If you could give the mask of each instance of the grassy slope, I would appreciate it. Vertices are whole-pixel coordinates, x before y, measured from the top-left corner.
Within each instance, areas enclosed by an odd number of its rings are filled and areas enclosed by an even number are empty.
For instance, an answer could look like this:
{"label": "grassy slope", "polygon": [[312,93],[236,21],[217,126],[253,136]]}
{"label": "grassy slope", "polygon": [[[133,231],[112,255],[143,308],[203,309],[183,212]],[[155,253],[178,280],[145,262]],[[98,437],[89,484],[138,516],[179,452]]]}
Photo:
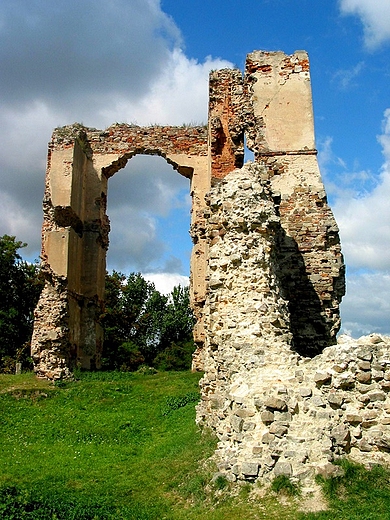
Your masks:
{"label": "grassy slope", "polygon": [[[83,375],[80,381],[68,383],[63,387],[55,387],[44,381],[38,381],[30,374],[18,376],[0,376],[0,400],[1,418],[0,441],[0,488],[18,486],[18,501],[64,504],[62,518],[84,518],[81,513],[75,512],[78,504],[80,511],[93,510],[96,518],[137,519],[232,519],[273,518],[286,519],[299,517],[295,505],[281,506],[274,497],[254,498],[254,490],[245,485],[233,498],[224,490],[219,489],[221,483],[213,484],[211,478],[215,468],[206,461],[213,452],[216,442],[210,435],[201,434],[195,424],[194,400],[198,391],[199,374],[170,372],[150,375],[112,373]],[[347,518],[340,508],[345,506],[337,498],[337,485],[333,491],[333,510],[311,518]],[[47,512],[30,518],[60,518]],[[371,514],[383,514],[384,509],[377,505]],[[3,519],[20,517],[3,512]],[[360,518],[390,518],[390,516],[365,516]],[[387,479],[382,489],[388,494]],[[72,502],[72,506],[67,513],[65,505]],[[381,494],[378,503],[385,504]]]}

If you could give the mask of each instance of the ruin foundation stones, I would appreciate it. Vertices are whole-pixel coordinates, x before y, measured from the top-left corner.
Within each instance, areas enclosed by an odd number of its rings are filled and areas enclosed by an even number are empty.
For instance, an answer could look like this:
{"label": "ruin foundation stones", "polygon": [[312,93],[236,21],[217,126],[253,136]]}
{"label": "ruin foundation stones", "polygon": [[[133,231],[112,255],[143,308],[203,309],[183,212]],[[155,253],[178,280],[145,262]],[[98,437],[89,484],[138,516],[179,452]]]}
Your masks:
{"label": "ruin foundation stones", "polygon": [[[355,342],[342,336],[337,344],[336,336],[340,326],[339,305],[344,292],[344,267],[337,225],[329,207],[318,167],[315,145],[308,55],[300,50],[289,56],[282,52],[254,52],[247,57],[245,74],[233,69],[216,70],[210,74],[208,126],[202,127],[143,127],[117,123],[103,131],[76,124],[54,130],[49,147],[43,206],[42,259],[45,286],[36,309],[32,351],[36,374],[55,380],[71,376],[74,367],[99,368],[103,337],[99,318],[104,308],[104,278],[110,225],[106,210],[109,179],[136,154],[160,155],[190,181],[192,254],[190,283],[192,307],[196,318],[193,369],[205,371],[201,383],[201,401],[197,408],[197,422],[213,429],[220,440],[215,457],[220,472],[231,479],[269,479],[281,474],[305,481],[319,471],[332,474],[334,458],[347,453],[359,460],[387,460],[390,444],[390,358],[387,354],[389,339],[373,335]],[[245,146],[253,152],[254,160],[244,165]]]}

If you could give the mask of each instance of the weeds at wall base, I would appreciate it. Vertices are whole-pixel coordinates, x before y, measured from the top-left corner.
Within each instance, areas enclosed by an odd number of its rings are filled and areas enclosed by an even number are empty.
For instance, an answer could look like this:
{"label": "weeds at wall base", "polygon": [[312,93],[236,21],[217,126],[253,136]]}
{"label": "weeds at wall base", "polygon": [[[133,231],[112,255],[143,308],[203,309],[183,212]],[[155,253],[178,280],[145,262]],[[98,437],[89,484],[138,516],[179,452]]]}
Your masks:
{"label": "weeds at wall base", "polygon": [[271,486],[271,490],[279,494],[285,494],[289,496],[299,496],[301,493],[299,486],[298,486],[290,480],[290,478],[285,475],[279,475],[272,481]]}

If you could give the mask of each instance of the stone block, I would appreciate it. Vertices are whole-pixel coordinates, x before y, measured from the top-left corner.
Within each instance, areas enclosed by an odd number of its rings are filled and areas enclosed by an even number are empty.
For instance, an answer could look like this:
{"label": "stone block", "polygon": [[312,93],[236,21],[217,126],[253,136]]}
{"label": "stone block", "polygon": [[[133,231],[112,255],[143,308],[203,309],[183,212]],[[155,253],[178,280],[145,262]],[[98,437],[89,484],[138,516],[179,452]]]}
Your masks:
{"label": "stone block", "polygon": [[245,476],[250,477],[257,477],[259,470],[259,464],[255,462],[242,462],[241,467],[241,471]]}
{"label": "stone block", "polygon": [[384,435],[378,439],[375,443],[377,447],[381,450],[388,451],[386,452],[390,451],[390,436],[386,435]]}
{"label": "stone block", "polygon": [[279,461],[275,464],[273,472],[274,471],[274,476],[281,476],[281,475],[289,477],[293,474],[291,462]]}
{"label": "stone block", "polygon": [[347,365],[345,364],[336,364],[332,366],[332,370],[336,372],[337,373],[342,373],[347,367]]}
{"label": "stone block", "polygon": [[371,382],[371,372],[367,372],[369,371],[365,372],[359,372],[357,375],[357,381],[362,384],[370,384]]}
{"label": "stone block", "polygon": [[360,414],[352,413],[347,413],[345,417],[346,421],[351,424],[358,424],[362,422],[363,420],[362,416]]}
{"label": "stone block", "polygon": [[284,411],[287,410],[287,404],[285,400],[272,396],[270,396],[264,400],[264,405],[272,410]]}
{"label": "stone block", "polygon": [[335,445],[348,449],[351,439],[351,435],[349,429],[344,425],[340,425],[335,427],[331,430],[331,437],[334,441]]}
{"label": "stone block", "polygon": [[330,405],[334,408],[340,408],[343,403],[343,398],[340,394],[334,393],[329,393],[328,397],[328,401]]}
{"label": "stone block", "polygon": [[315,395],[310,400],[310,404],[316,408],[323,407],[321,408],[326,407],[326,403],[321,396]]}
{"label": "stone block", "polygon": [[384,377],[384,371],[380,370],[372,370],[372,377],[375,381],[379,381],[383,379]]}
{"label": "stone block", "polygon": [[319,386],[330,383],[332,378],[331,374],[330,374],[326,372],[316,372],[314,376],[314,380],[317,385]]}
{"label": "stone block", "polygon": [[262,422],[266,423],[264,424],[270,423],[274,421],[274,413],[270,411],[265,411],[263,412],[262,412],[260,417],[261,417]]}
{"label": "stone block", "polygon": [[371,402],[381,401],[385,401],[386,399],[386,395],[384,392],[380,391],[373,391],[368,394],[368,395]]}
{"label": "stone block", "polygon": [[242,429],[244,421],[243,419],[235,415],[233,415],[232,417],[231,415],[230,422],[232,427],[234,431],[238,433],[242,431]]}
{"label": "stone block", "polygon": [[383,391],[388,392],[390,391],[390,381],[386,381],[384,380],[380,382],[380,386]]}
{"label": "stone block", "polygon": [[360,360],[357,365],[360,370],[367,371],[371,369],[371,365],[370,361],[366,361]]}
{"label": "stone block", "polygon": [[359,384],[357,386],[356,384],[356,389],[362,394],[368,394],[368,393],[373,391],[377,388],[376,385],[371,384],[367,385]]}
{"label": "stone block", "polygon": [[272,434],[268,432],[262,436],[262,443],[265,444],[269,444],[275,439],[275,435]]}
{"label": "stone block", "polygon": [[312,394],[312,389],[307,387],[304,387],[299,389],[299,394],[303,397],[310,397]]}
{"label": "stone block", "polygon": [[366,361],[371,361],[373,357],[372,351],[368,349],[360,349],[356,352],[356,356],[361,360]]}
{"label": "stone block", "polygon": [[371,452],[373,448],[371,444],[366,440],[368,439],[363,438],[358,441],[357,444],[358,449],[363,452]]}
{"label": "stone block", "polygon": [[268,455],[262,458],[262,465],[268,467],[266,468],[270,468],[274,467],[274,466],[276,462],[275,458],[271,457],[271,455]]}
{"label": "stone block", "polygon": [[288,431],[288,427],[283,424],[277,422],[273,422],[270,426],[269,429],[269,433],[274,435],[278,437],[281,437],[285,435]]}
{"label": "stone block", "polygon": [[242,428],[243,431],[253,431],[255,429],[256,425],[254,422],[248,421],[244,421]]}
{"label": "stone block", "polygon": [[291,414],[295,414],[299,412],[299,407],[298,400],[294,398],[288,401],[288,409]]}
{"label": "stone block", "polygon": [[275,421],[285,425],[289,425],[291,423],[292,419],[292,414],[289,412],[279,412],[275,411],[274,415]]}

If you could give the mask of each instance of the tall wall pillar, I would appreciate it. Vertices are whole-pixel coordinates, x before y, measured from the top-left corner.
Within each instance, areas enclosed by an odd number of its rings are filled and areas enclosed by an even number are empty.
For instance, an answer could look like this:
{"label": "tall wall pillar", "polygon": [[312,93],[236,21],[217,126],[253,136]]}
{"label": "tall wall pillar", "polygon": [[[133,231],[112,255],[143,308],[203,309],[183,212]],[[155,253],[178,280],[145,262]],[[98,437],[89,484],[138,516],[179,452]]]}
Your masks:
{"label": "tall wall pillar", "polygon": [[245,82],[248,98],[253,111],[253,118],[257,123],[255,127],[247,127],[247,144],[254,152],[256,160],[266,166],[280,216],[283,233],[279,246],[279,272],[285,296],[289,303],[294,348],[303,355],[316,355],[325,347],[336,342],[336,335],[340,327],[339,304],[344,293],[344,267],[337,225],[327,200],[318,165],[315,145],[312,101],[308,54],[304,51],[297,51],[290,56],[280,52],[265,52],[257,51],[247,55]]}
{"label": "tall wall pillar", "polygon": [[102,330],[98,322],[102,307],[104,285],[106,236],[108,232],[105,216],[105,200],[102,191],[102,183],[93,166],[92,157],[85,134],[76,126],[67,131],[55,133],[49,146],[48,163],[44,200],[44,221],[42,229],[42,269],[45,279],[45,285],[36,309],[32,347],[32,355],[37,374],[52,379],[68,377],[76,366],[84,368],[99,367],[102,341]]}

